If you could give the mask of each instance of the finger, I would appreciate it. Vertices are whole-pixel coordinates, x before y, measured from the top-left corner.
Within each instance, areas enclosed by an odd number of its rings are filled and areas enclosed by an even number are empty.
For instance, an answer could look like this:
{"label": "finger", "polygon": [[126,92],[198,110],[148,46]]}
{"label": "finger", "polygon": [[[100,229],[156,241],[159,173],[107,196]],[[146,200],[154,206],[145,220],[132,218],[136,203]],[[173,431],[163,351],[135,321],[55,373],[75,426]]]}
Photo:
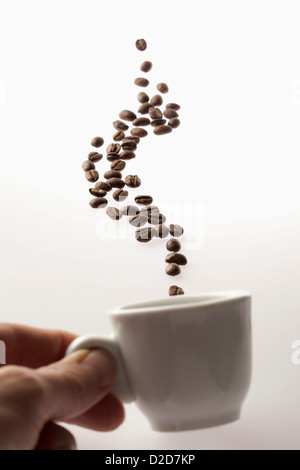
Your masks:
{"label": "finger", "polygon": [[105,398],[87,411],[81,415],[71,420],[66,421],[69,423],[77,425],[97,431],[107,432],[115,429],[123,423],[125,416],[125,412],[124,408],[122,404],[114,395],[108,394]]}
{"label": "finger", "polygon": [[72,434],[67,430],[61,426],[51,422],[50,422],[45,425],[40,435],[38,443],[35,450],[76,450],[76,442]]}
{"label": "finger", "polygon": [[0,340],[4,341],[6,348],[6,358],[7,364],[15,364],[35,368],[55,362],[59,360],[63,357],[68,346],[76,337],[76,335],[68,332],[53,330],[47,330],[19,325],[13,324],[0,323]]}

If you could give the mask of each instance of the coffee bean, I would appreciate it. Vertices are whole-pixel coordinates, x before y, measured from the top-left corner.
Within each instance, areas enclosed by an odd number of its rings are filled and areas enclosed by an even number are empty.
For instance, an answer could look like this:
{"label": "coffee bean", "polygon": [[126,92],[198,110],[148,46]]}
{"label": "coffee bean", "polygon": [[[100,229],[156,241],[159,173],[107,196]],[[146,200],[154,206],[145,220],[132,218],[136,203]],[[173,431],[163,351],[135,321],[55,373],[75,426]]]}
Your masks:
{"label": "coffee bean", "polygon": [[136,188],[140,186],[141,185],[141,181],[139,177],[136,175],[127,175],[125,179],[125,183],[128,187],[132,188]]}
{"label": "coffee bean", "polygon": [[146,50],[147,46],[147,44],[145,40],[146,39],[138,39],[135,44],[137,49],[140,51],[142,51]]}
{"label": "coffee bean", "polygon": [[121,148],[121,145],[117,143],[112,143],[106,148],[106,152],[109,154],[110,153],[119,153]]}
{"label": "coffee bean", "polygon": [[168,85],[165,83],[159,83],[156,88],[159,89],[157,90],[164,94],[168,93],[169,89]]}
{"label": "coffee bean", "polygon": [[151,100],[150,102],[153,106],[157,107],[155,106],[161,106],[163,103],[163,99],[161,95],[154,95]]}
{"label": "coffee bean", "polygon": [[147,87],[149,84],[150,83],[148,79],[141,77],[134,79],[135,86],[136,85],[142,87]]}
{"label": "coffee bean", "polygon": [[106,196],[107,192],[101,189],[91,188],[89,190],[90,194],[97,198],[98,198]]}
{"label": "coffee bean", "polygon": [[166,109],[163,114],[164,114],[164,116],[168,119],[177,118],[178,116],[178,115],[177,111],[174,110],[170,108],[168,109]]}
{"label": "coffee bean", "polygon": [[148,217],[151,215],[152,216],[158,216],[160,212],[158,207],[153,205],[148,205],[148,206],[141,208],[140,213]]}
{"label": "coffee bean", "polygon": [[132,151],[136,150],[137,146],[137,144],[135,142],[131,141],[132,142],[128,142],[122,143],[122,149],[124,150],[128,150]]}
{"label": "coffee bean", "polygon": [[165,125],[161,125],[154,128],[154,134],[159,135],[164,135],[172,132],[172,128],[169,126]]}
{"label": "coffee bean", "polygon": [[170,285],[169,291],[169,295],[171,296],[182,295],[184,294],[184,290],[181,288],[175,285],[171,286]]}
{"label": "coffee bean", "polygon": [[152,104],[146,102],[142,104],[141,105],[138,109],[138,113],[142,114],[143,115],[147,114],[150,108],[154,107],[153,106]]}
{"label": "coffee bean", "polygon": [[128,191],[120,189],[117,189],[113,194],[113,199],[119,202],[124,201],[128,196]]}
{"label": "coffee bean", "polygon": [[134,128],[130,131],[133,136],[144,137],[145,137],[149,134],[148,133],[145,129],[141,128],[137,127],[139,128]]}
{"label": "coffee bean", "polygon": [[135,126],[146,126],[150,124],[150,120],[147,118],[141,117],[136,119],[131,123]]}
{"label": "coffee bean", "polygon": [[120,210],[122,214],[122,215],[126,216],[130,216],[137,215],[139,212],[139,210],[137,206],[131,205],[127,205],[129,206],[125,206],[122,208]]}
{"label": "coffee bean", "polygon": [[148,220],[149,224],[154,225],[164,224],[166,222],[166,218],[163,214],[157,213],[150,213],[149,217],[148,215]]}
{"label": "coffee bean", "polygon": [[135,197],[135,202],[140,205],[144,205],[146,206],[150,205],[153,201],[153,198],[151,196],[145,195],[140,195]]}
{"label": "coffee bean", "polygon": [[179,253],[171,253],[166,256],[165,261],[167,263],[175,263],[179,265],[186,265],[188,261],[187,260],[187,259],[183,254]]}
{"label": "coffee bean", "polygon": [[141,64],[140,69],[140,70],[146,73],[148,73],[152,68],[153,64],[149,61],[145,61]]}
{"label": "coffee bean", "polygon": [[168,241],[166,245],[167,250],[172,252],[176,252],[180,251],[181,247],[181,245],[179,241],[173,238],[169,240]]}
{"label": "coffee bean", "polygon": [[181,272],[181,270],[179,266],[175,263],[170,263],[172,264],[168,264],[165,270],[168,275],[172,276],[176,276],[180,274]]}
{"label": "coffee bean", "polygon": [[118,142],[120,141],[125,137],[125,133],[121,131],[117,131],[113,136],[113,140],[114,140]]}
{"label": "coffee bean", "polygon": [[121,152],[119,156],[121,158],[119,159],[125,160],[129,160],[135,158],[136,155],[135,154],[133,151],[126,150],[122,152]]}
{"label": "coffee bean", "polygon": [[97,184],[96,182],[95,188],[98,189],[99,189],[109,192],[112,188],[108,182],[98,182]]}
{"label": "coffee bean", "polygon": [[118,171],[114,170],[111,170],[104,173],[104,178],[108,180],[108,179],[113,178],[122,178],[122,173]]}
{"label": "coffee bean", "polygon": [[82,169],[85,171],[94,170],[95,168],[95,164],[88,160],[82,163]]}
{"label": "coffee bean", "polygon": [[119,178],[115,178],[115,177],[107,180],[108,184],[110,184],[111,187],[114,188],[122,189],[125,185],[124,181]]}
{"label": "coffee bean", "polygon": [[96,137],[92,139],[91,144],[93,146],[97,148],[101,147],[104,143],[104,139],[101,137]]}
{"label": "coffee bean", "polygon": [[108,207],[106,210],[107,215],[113,220],[117,220],[121,219],[122,215],[120,211],[116,208],[112,207]]}
{"label": "coffee bean", "polygon": [[124,143],[128,143],[133,142],[137,144],[141,141],[140,140],[139,137],[135,136],[128,136],[124,138],[122,142]]}
{"label": "coffee bean", "polygon": [[149,102],[149,98],[150,99],[148,95],[144,92],[140,92],[137,96],[138,101],[141,103],[145,103]]}
{"label": "coffee bean", "polygon": [[103,158],[103,155],[98,153],[99,152],[90,152],[88,155],[88,160],[94,163],[98,162],[99,161]]}
{"label": "coffee bean", "polygon": [[110,167],[112,171],[113,170],[120,171],[124,170],[124,169],[126,165],[127,164],[123,161],[121,160],[117,160],[113,162],[112,162]]}
{"label": "coffee bean", "polygon": [[99,178],[99,173],[95,170],[89,170],[91,171],[86,171],[85,174],[86,179],[90,182],[96,182]]}
{"label": "coffee bean", "polygon": [[156,237],[162,238],[166,238],[168,236],[170,232],[169,228],[165,225],[164,224],[160,224],[155,227],[156,231]]}
{"label": "coffee bean", "polygon": [[168,125],[174,129],[179,127],[181,123],[179,119],[177,118],[173,118],[169,120]]}
{"label": "coffee bean", "polygon": [[136,240],[142,243],[145,243],[151,241],[151,240],[155,235],[155,229],[154,229],[150,227],[144,227],[146,228],[139,229],[135,232],[135,236]]}
{"label": "coffee bean", "polygon": [[149,115],[153,120],[158,119],[162,119],[163,115],[160,109],[154,107],[149,109]]}
{"label": "coffee bean", "polygon": [[118,130],[125,131],[129,129],[129,126],[127,125],[123,122],[119,120],[117,120],[113,122],[113,125],[117,131]]}
{"label": "coffee bean", "polygon": [[166,106],[167,109],[173,109],[177,111],[180,110],[180,105],[179,105],[175,103],[168,103]]}
{"label": "coffee bean", "polygon": [[171,224],[170,227],[170,232],[173,237],[179,237],[184,233],[184,229],[179,225],[175,224]]}
{"label": "coffee bean", "polygon": [[129,223],[132,225],[136,227],[140,227],[146,224],[147,220],[148,219],[144,216],[139,214],[137,215],[135,215],[129,219]]}
{"label": "coffee bean", "polygon": [[107,206],[108,202],[105,198],[101,197],[97,197],[97,198],[91,200],[89,203],[92,208],[105,208]]}
{"label": "coffee bean", "polygon": [[157,119],[152,121],[151,122],[151,126],[154,127],[162,126],[162,125],[166,124],[166,120],[164,119]]}
{"label": "coffee bean", "polygon": [[124,120],[128,121],[132,121],[137,117],[136,114],[131,111],[127,110],[123,110],[119,113],[119,117]]}
{"label": "coffee bean", "polygon": [[112,152],[107,155],[107,160],[111,162],[115,161],[120,159],[120,157],[118,153],[112,153]]}

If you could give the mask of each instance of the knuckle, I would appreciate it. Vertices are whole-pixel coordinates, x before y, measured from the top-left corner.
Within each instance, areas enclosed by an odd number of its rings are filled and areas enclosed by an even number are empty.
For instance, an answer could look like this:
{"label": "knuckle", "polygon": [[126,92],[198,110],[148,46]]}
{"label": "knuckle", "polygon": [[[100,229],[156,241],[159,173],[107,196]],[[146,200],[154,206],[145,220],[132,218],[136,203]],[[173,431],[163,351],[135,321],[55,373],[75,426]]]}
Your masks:
{"label": "knuckle", "polygon": [[37,373],[33,370],[24,367],[18,366],[6,366],[1,372],[1,379],[8,381],[12,385],[11,390],[12,395],[22,393],[22,395],[28,404],[34,404],[34,406],[42,401],[44,396],[43,385]]}

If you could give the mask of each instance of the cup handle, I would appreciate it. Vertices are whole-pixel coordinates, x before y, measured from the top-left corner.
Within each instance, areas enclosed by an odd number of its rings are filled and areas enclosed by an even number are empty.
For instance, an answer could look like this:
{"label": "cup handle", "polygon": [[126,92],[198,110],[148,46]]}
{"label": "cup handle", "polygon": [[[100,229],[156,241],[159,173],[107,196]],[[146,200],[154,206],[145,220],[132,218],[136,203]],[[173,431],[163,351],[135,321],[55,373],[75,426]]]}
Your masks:
{"label": "cup handle", "polygon": [[118,374],[111,391],[115,395],[124,403],[129,403],[134,402],[135,398],[130,386],[124,362],[118,342],[113,336],[109,337],[103,337],[95,335],[86,335],[77,338],[70,344],[66,352],[66,355],[81,349],[103,348],[109,351],[114,357],[118,366]]}

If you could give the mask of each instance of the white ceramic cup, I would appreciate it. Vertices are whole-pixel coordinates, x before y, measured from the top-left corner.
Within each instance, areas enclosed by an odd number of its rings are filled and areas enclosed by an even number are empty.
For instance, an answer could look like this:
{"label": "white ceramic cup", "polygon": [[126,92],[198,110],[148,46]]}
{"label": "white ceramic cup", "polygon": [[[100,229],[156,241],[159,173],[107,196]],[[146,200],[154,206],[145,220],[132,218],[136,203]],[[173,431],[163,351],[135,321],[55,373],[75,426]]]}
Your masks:
{"label": "white ceramic cup", "polygon": [[93,335],[79,337],[69,346],[67,354],[79,349],[104,348],[112,353],[118,364],[119,372],[112,392],[126,403],[135,402],[148,419],[153,430],[162,431],[179,431],[203,428],[225,424],[239,419],[243,402],[249,389],[251,374],[251,298],[247,292],[231,291],[188,296],[179,296],[117,308],[109,312],[115,334],[109,338]]}

